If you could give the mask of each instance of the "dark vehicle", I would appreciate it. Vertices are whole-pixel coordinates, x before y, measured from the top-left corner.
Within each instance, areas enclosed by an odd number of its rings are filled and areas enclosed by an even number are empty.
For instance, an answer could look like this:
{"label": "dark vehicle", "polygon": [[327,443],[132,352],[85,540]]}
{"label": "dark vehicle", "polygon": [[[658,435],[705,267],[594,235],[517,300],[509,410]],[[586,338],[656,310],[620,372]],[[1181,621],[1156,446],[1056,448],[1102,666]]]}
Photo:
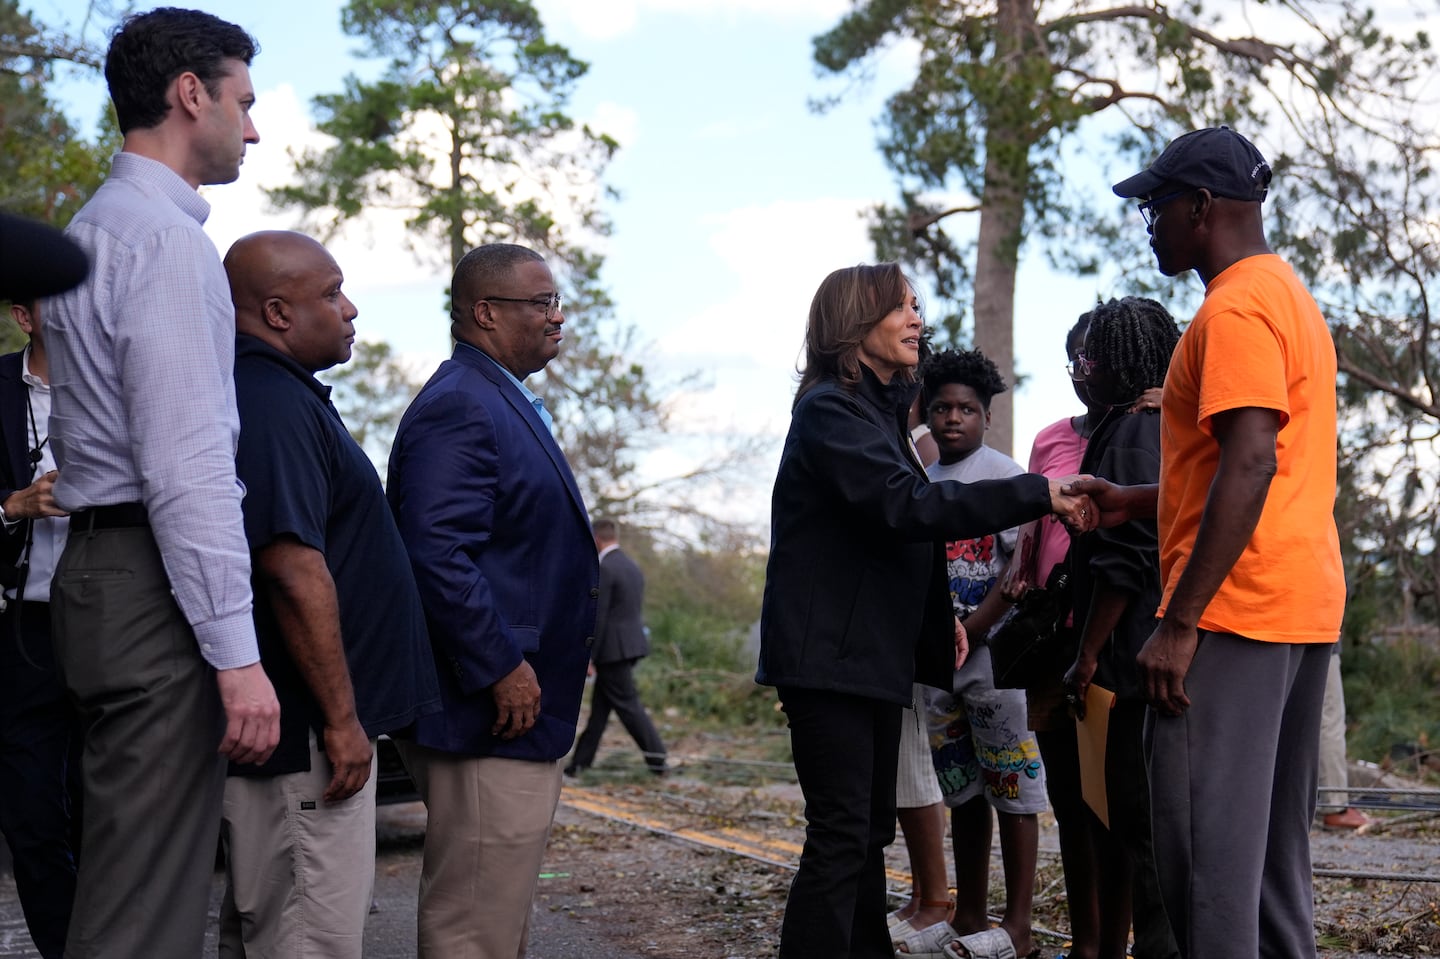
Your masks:
{"label": "dark vehicle", "polygon": [[382,735],[378,738],[376,749],[378,759],[377,763],[376,804],[381,805],[415,802],[420,801],[420,797],[393,741],[387,736]]}

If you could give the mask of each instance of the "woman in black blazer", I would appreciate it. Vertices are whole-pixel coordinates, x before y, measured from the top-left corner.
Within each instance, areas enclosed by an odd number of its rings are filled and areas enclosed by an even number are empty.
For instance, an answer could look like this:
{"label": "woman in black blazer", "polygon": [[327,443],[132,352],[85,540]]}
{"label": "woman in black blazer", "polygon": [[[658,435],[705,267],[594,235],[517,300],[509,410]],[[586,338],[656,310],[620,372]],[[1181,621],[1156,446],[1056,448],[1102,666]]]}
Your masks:
{"label": "woman in black blazer", "polygon": [[775,686],[790,726],[794,761],[806,802],[807,836],[781,932],[780,959],[894,957],[887,926],[883,852],[894,838],[896,772],[901,708],[910,703],[913,680],[947,690],[968,647],[952,608],[944,573],[943,542],[1015,527],[1054,511],[1076,529],[1094,525],[1088,500],[1061,495],[1062,482],[1034,474],[978,483],[928,482],[905,429],[923,325],[913,288],[897,264],[838,269],[823,281],[812,302],[806,334],[806,359],[772,496],[772,539],[762,611],[758,683]]}

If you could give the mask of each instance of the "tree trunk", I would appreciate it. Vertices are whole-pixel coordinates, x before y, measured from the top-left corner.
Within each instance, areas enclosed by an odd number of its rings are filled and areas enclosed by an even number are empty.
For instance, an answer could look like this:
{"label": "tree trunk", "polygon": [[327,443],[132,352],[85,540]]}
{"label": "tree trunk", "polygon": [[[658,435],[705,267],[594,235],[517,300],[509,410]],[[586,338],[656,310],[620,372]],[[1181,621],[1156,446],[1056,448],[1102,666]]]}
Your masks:
{"label": "tree trunk", "polygon": [[[993,361],[1012,390],[994,397],[991,408],[992,424],[986,440],[991,447],[1013,456],[1014,434],[1013,394],[1014,376],[1014,302],[1020,240],[1024,217],[1024,188],[1029,172],[1030,125],[1020,117],[995,112],[998,105],[993,105],[987,123],[984,192],[981,207],[974,286],[974,346]],[[1036,18],[1033,4],[1024,0],[999,0],[995,56],[997,64],[1008,61],[1018,69]]]}
{"label": "tree trunk", "polygon": [[452,200],[448,225],[451,257],[451,271],[453,272],[467,251],[465,237],[465,217],[463,213],[464,194],[462,180],[463,144],[457,128],[458,124],[452,120],[451,132],[450,171],[450,184],[448,188]]}

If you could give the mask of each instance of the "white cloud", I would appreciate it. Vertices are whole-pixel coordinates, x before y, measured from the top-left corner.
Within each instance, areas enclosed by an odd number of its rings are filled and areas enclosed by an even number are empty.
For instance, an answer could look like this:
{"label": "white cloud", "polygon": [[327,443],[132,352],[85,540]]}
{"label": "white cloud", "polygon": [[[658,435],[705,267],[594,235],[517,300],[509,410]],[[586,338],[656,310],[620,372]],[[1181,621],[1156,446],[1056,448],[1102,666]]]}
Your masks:
{"label": "white cloud", "polygon": [[631,148],[638,142],[640,134],[640,119],[638,114],[633,108],[611,101],[603,101],[595,106],[589,117],[583,120],[594,132],[611,136],[619,143],[622,149]]}
{"label": "white cloud", "polygon": [[[234,184],[202,188],[202,193],[213,209],[205,228],[223,255],[233,241],[256,230],[297,230],[300,218],[298,212],[272,212],[263,190],[292,182],[294,173],[290,152],[324,144],[325,138],[314,129],[304,104],[289,84],[259,92],[254,115],[261,142],[248,148],[240,179]],[[347,276],[347,290],[394,291],[422,284],[444,283],[443,252],[428,265],[421,264],[405,245],[404,213],[390,210],[368,210],[361,223],[350,225],[326,245]]]}
{"label": "white cloud", "polygon": [[820,281],[835,268],[873,259],[860,214],[866,200],[835,197],[803,201],[781,201],[762,206],[742,208],[704,218],[701,222],[714,227],[708,244],[721,267],[738,283],[735,294],[684,320],[659,340],[662,351],[678,353],[692,352],[700,343],[710,357],[714,330],[725,330],[726,354],[769,364],[779,362],[791,367],[802,338],[810,300]]}
{"label": "white cloud", "polygon": [[737,209],[701,220],[713,229],[709,237],[711,288],[730,292],[677,321],[657,340],[656,347],[674,369],[704,369],[710,387],[672,398],[677,417],[690,430],[708,428],[719,432],[782,433],[788,418],[810,301],[821,280],[834,269],[873,259],[859,211],[866,201],[834,197],[805,201],[788,201]]}

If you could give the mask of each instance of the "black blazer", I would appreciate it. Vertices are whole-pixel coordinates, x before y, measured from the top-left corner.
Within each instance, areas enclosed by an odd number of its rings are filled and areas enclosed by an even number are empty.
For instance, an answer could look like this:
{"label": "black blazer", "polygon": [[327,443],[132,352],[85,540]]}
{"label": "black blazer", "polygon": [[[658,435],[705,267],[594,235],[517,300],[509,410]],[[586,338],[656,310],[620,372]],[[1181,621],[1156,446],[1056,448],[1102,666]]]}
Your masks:
{"label": "black blazer", "polygon": [[[16,491],[30,486],[32,469],[29,460],[28,388],[23,379],[23,351],[0,356],[0,503]],[[22,522],[0,535],[0,583],[7,587],[15,585],[16,568],[23,550],[29,523]]]}
{"label": "black blazer", "polygon": [[982,535],[1020,525],[1051,512],[1046,478],[1033,474],[976,483],[929,482],[912,449],[905,425],[913,388],[897,381],[886,387],[864,367],[862,380],[854,391],[833,380],[817,384],[795,405],[772,496],[772,537],[762,609],[758,683],[854,694],[909,705],[914,680],[948,691],[953,683],[954,616],[945,573],[944,540]]}
{"label": "black blazer", "polygon": [[649,654],[649,644],[644,631],[643,618],[644,576],[638,565],[618,547],[606,555],[599,565],[599,592],[595,625],[595,641],[592,658],[595,663],[604,664],[641,658]]}

